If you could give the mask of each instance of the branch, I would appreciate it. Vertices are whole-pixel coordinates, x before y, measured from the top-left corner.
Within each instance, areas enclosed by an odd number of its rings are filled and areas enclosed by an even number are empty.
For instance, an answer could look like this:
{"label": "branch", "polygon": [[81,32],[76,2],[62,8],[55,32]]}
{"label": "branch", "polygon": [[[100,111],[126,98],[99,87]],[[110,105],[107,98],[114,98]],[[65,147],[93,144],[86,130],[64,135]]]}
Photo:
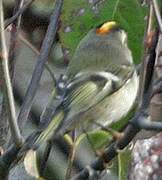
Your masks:
{"label": "branch", "polygon": [[[14,67],[15,63],[16,47],[17,39],[19,31],[21,20],[21,15],[22,15],[21,13],[15,21],[14,20],[11,26],[11,35],[9,49],[9,53],[8,55],[9,59],[9,63],[10,75],[12,82],[14,78],[14,69],[15,69]],[[16,4],[14,8],[13,14],[15,14],[17,11],[18,10],[23,6],[24,2],[24,0],[16,0]]]}
{"label": "branch", "polygon": [[[161,122],[157,122],[151,121],[150,117],[146,120],[147,119],[142,119],[141,121],[141,118],[138,122],[139,127],[146,130],[156,131],[159,132],[157,131],[162,131],[162,123]],[[159,121],[161,121],[160,119]]]}
{"label": "branch", "polygon": [[154,18],[153,6],[151,2],[149,5],[150,6],[149,9],[149,15],[147,23],[147,36],[152,30],[152,26],[153,28],[152,24],[153,26],[153,16]]}
{"label": "branch", "polygon": [[[143,78],[144,80],[142,85],[141,85],[143,88],[143,92],[142,97],[146,95],[149,90],[149,97],[147,98],[142,98],[142,103],[149,104],[150,102],[151,92],[151,88],[153,88],[149,85],[152,83],[153,78],[154,68],[156,56],[156,48],[158,41],[158,31],[154,32],[152,37],[151,38],[149,46],[145,49],[146,53],[146,54],[143,60],[144,63],[142,65],[141,71],[143,70],[143,72],[141,72],[141,77],[143,75],[144,77]],[[144,75],[143,73],[144,71]]]}
{"label": "branch", "polygon": [[[149,111],[150,110],[151,121],[154,121],[154,125],[156,128],[156,125],[159,131],[162,125],[160,124],[158,125],[159,122],[161,122],[162,114],[161,110],[162,108],[162,72],[162,36],[162,32],[160,28],[162,27],[162,17],[161,17],[157,2],[156,1],[152,1],[153,4],[156,17],[156,19],[158,23],[160,31],[158,38],[158,43],[156,49],[155,69],[154,76],[155,76],[154,80],[153,89],[151,97],[150,107]],[[148,129],[151,125],[147,127]],[[162,9],[162,4],[161,7]]]}
{"label": "branch", "polygon": [[55,37],[57,30],[58,24],[58,20],[60,15],[61,9],[63,2],[63,0],[56,0],[55,3],[55,8],[51,16],[49,25],[44,39],[42,45],[40,52],[40,54],[38,57],[36,65],[34,71],[32,75],[32,79],[31,80],[24,98],[24,101],[20,110],[20,112],[18,118],[18,122],[20,123],[20,127],[22,127],[25,123],[27,121],[28,115],[32,106],[34,97],[38,88],[40,79],[44,69],[45,64],[47,60],[53,43],[55,39]]}
{"label": "branch", "polygon": [[159,6],[158,8],[157,0],[151,0],[151,2],[152,2],[155,14],[159,27],[161,34],[162,32],[162,19],[160,13]]}
{"label": "branch", "polygon": [[11,117],[9,119],[9,124],[12,136],[13,136],[14,143],[18,146],[20,146],[22,143],[22,137],[19,130],[16,118],[16,113],[14,101],[13,92],[11,82],[8,65],[8,54],[6,44],[6,42],[4,30],[4,21],[3,8],[3,4],[1,0],[0,3],[0,28],[1,26],[0,32],[2,48],[1,57],[2,55],[1,59],[0,63],[1,63],[4,76],[6,92],[7,94],[6,99],[7,97],[7,102],[9,110],[9,113]]}
{"label": "branch", "polygon": [[140,72],[139,93],[138,99],[139,103],[139,105],[140,107],[143,99],[143,96],[147,91],[149,87],[150,81],[152,80],[152,76],[155,62],[155,50],[158,39],[158,32],[153,32],[152,28],[153,22],[152,24],[153,18],[153,7],[151,3],[150,2],[149,11],[149,15],[147,21],[147,26],[145,31],[144,44],[144,53]]}
{"label": "branch", "polygon": [[17,12],[14,14],[15,15],[10,18],[6,20],[5,19],[4,25],[5,30],[12,22],[13,24],[13,21],[15,21],[28,7],[32,4],[34,0],[28,0],[24,6],[17,11]]}
{"label": "branch", "polygon": [[100,157],[99,157],[87,167],[85,168],[74,177],[71,179],[73,180],[88,179],[90,174],[89,171],[89,169],[92,169],[96,171],[101,171],[105,169],[105,164],[109,162],[115,157],[116,157],[119,151],[120,150],[124,149],[131,141],[134,137],[140,130],[138,126],[136,126],[136,123],[138,119],[146,118],[146,117],[141,110],[139,113],[136,113],[135,117],[131,120],[129,125],[127,127],[124,132],[124,136],[119,140],[115,142],[114,142],[107,148],[105,150]]}
{"label": "branch", "polygon": [[[40,53],[38,49],[34,46],[26,39],[20,34],[18,36],[19,40],[25,44],[27,46],[38,56],[40,55]],[[47,61],[45,65],[46,70],[48,71],[51,78],[53,81],[55,87],[56,85],[56,79],[54,73],[53,73],[49,64],[48,61]]]}
{"label": "branch", "polygon": [[50,155],[52,147],[52,142],[50,141],[48,141],[45,148],[41,161],[40,166],[40,174],[43,178],[47,165],[48,159]]}

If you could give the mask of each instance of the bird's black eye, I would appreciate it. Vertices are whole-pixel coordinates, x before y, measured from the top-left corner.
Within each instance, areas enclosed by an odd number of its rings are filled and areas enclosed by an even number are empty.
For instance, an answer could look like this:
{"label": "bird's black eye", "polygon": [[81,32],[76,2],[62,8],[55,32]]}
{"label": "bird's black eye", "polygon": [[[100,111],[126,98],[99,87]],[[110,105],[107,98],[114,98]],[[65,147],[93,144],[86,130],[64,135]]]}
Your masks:
{"label": "bird's black eye", "polygon": [[116,27],[115,27],[111,30],[114,31],[121,31],[122,29],[118,26]]}

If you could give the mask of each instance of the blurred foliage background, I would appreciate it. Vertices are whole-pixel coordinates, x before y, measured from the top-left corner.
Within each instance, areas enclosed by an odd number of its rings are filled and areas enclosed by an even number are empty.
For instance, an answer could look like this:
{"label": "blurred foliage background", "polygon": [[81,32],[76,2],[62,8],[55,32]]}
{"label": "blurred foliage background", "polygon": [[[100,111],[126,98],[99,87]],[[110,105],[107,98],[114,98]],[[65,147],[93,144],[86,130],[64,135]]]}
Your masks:
{"label": "blurred foliage background", "polygon": [[[139,64],[143,46],[143,36],[144,30],[146,23],[146,16],[147,8],[145,5],[141,6],[141,2],[137,0],[131,0],[133,1],[125,0],[81,0],[79,1],[69,0],[64,2],[62,13],[60,19],[61,28],[58,33],[59,35],[60,41],[69,59],[69,61],[74,52],[76,47],[79,42],[91,28],[101,24],[106,21],[111,20],[115,20],[128,32],[129,45],[132,51],[135,62]],[[40,31],[42,31],[46,29],[49,19],[49,17],[53,9],[54,5],[54,0],[45,0],[47,1],[39,0],[35,0],[32,4],[30,8],[24,15],[24,19],[23,23],[26,28],[32,32],[33,37],[35,41],[41,41]],[[7,0],[5,4],[9,3],[13,5],[12,1]],[[31,33],[30,36],[31,39]]]}

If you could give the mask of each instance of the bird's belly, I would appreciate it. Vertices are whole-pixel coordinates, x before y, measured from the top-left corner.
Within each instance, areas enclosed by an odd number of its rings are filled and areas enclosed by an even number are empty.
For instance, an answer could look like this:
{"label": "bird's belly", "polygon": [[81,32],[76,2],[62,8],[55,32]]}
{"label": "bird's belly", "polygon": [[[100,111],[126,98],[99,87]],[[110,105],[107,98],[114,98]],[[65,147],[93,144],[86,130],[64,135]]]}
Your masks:
{"label": "bird's belly", "polygon": [[[107,126],[119,120],[127,114],[131,108],[136,98],[137,93],[138,89],[138,78],[136,74],[137,73],[134,73],[132,81],[128,80],[124,86],[120,89],[114,93],[110,96],[109,96],[99,103],[94,107],[89,110],[80,117],[82,122],[84,121],[86,123],[82,123],[83,127],[88,130],[92,130],[97,127],[96,126],[94,122],[93,124],[94,121],[99,123],[103,125],[103,126]],[[88,122],[87,124],[87,120],[88,118]]]}

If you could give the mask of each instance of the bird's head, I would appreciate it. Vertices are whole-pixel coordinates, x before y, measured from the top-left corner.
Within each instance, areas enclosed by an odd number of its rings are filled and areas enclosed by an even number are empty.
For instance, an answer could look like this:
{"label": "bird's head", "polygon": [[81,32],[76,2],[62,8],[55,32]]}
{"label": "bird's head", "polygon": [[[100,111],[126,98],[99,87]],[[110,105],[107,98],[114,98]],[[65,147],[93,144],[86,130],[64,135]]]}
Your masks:
{"label": "bird's head", "polygon": [[110,22],[106,22],[101,25],[91,29],[87,34],[80,42],[70,63],[68,72],[71,72],[68,74],[73,74],[73,75],[80,71],[82,71],[88,69],[98,70],[102,70],[106,68],[111,64],[117,64],[132,65],[132,56],[130,51],[127,45],[127,35],[125,31],[121,28],[119,26],[115,21],[108,21]]}
{"label": "bird's head", "polygon": [[[95,32],[97,36],[100,36],[100,38],[107,38],[111,40],[111,39],[114,40],[120,41],[122,44],[127,43],[127,35],[125,31],[121,28],[117,22],[113,21],[108,21],[96,27]],[[102,36],[104,37],[101,37]]]}

